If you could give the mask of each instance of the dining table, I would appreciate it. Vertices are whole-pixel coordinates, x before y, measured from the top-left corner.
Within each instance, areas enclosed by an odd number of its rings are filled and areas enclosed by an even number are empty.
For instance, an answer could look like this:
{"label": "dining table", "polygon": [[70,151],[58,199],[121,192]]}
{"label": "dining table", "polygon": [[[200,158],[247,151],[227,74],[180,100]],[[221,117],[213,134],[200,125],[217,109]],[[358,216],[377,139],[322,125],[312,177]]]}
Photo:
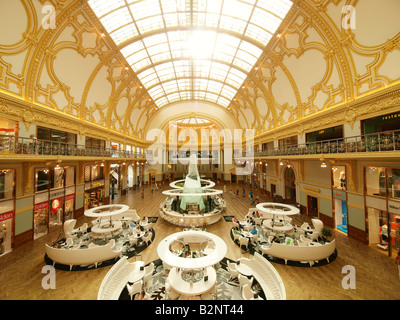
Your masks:
{"label": "dining table", "polygon": [[202,279],[196,282],[190,282],[182,278],[182,269],[174,267],[170,270],[167,280],[172,288],[177,292],[183,295],[188,297],[197,296],[208,292],[215,286],[217,279],[216,270],[211,266],[204,269],[204,275]]}

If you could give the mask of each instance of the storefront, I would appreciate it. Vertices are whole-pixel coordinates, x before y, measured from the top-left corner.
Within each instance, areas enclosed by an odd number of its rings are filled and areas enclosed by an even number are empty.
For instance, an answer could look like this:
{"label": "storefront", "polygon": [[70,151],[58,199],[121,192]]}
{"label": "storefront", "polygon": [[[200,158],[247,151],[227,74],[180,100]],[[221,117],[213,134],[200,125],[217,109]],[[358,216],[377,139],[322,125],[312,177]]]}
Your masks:
{"label": "storefront", "polygon": [[332,201],[333,215],[334,222],[336,229],[341,231],[347,235],[348,233],[348,218],[347,197],[346,190],[347,186],[346,175],[346,166],[342,166],[332,166],[331,170],[332,192]]}
{"label": "storefront", "polygon": [[306,133],[306,142],[309,143],[317,142],[322,141],[329,140],[342,139],[344,135],[343,132],[343,126],[341,125],[324,129],[308,133]]}
{"label": "storefront", "polygon": [[76,155],[77,149],[76,151],[77,135],[75,134],[66,132],[48,128],[42,127],[37,127],[37,140],[38,138],[37,147],[37,153],[47,155],[53,154],[54,155]]}
{"label": "storefront", "polygon": [[15,141],[12,137],[17,136],[18,136],[18,122],[0,117],[0,154],[6,154],[13,153],[16,146]]}
{"label": "storefront", "polygon": [[104,205],[105,197],[105,190],[104,169],[104,165],[89,165],[85,167],[85,188],[84,207],[85,211],[92,208],[99,206]]}
{"label": "storefront", "polygon": [[74,217],[75,185],[75,167],[68,166],[64,167],[57,166],[52,168],[41,168],[35,170],[35,189],[34,212],[34,239],[36,239],[43,235],[48,233],[50,228],[55,227],[60,227],[65,221]]}
{"label": "storefront", "polygon": [[84,205],[85,211],[92,208],[104,205],[104,199],[105,191],[104,180],[100,180],[100,181],[91,182],[85,184],[85,201]]}
{"label": "storefront", "polygon": [[386,131],[400,130],[400,112],[395,112],[397,113],[388,114],[368,119],[362,120],[361,125],[362,134],[364,135],[376,133],[382,133]]}
{"label": "storefront", "polygon": [[13,234],[14,230],[15,206],[15,170],[2,169],[0,172],[0,256],[4,255],[12,250]]}
{"label": "storefront", "polygon": [[390,256],[396,255],[400,248],[400,240],[399,236],[400,228],[400,169],[396,168],[378,167],[365,167],[364,173],[366,213],[366,217],[368,229],[369,245]]}

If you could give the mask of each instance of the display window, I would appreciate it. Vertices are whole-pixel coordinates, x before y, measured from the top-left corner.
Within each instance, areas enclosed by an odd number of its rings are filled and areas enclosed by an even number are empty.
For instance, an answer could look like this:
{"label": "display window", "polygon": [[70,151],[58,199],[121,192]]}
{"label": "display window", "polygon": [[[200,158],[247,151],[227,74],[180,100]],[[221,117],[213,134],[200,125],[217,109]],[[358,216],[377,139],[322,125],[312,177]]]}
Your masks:
{"label": "display window", "polygon": [[332,167],[332,185],[334,187],[332,188],[345,190],[346,188],[346,167],[344,166],[336,166]]}
{"label": "display window", "polygon": [[69,187],[75,185],[75,167],[66,167],[65,170],[65,187]]}
{"label": "display window", "polygon": [[381,167],[368,167],[365,171],[365,177],[366,191],[367,195],[372,196],[377,196],[386,197],[386,172],[385,168]]}
{"label": "display window", "polygon": [[49,223],[50,227],[53,226],[58,225],[62,225],[63,221],[63,216],[64,212],[63,207],[64,197],[59,197],[61,198],[52,199],[51,202],[51,206]]}
{"label": "display window", "polygon": [[74,210],[75,198],[75,194],[71,194],[73,195],[69,195],[65,196],[64,215],[64,221],[66,221],[72,219],[73,219]]}
{"label": "display window", "polygon": [[400,200],[400,169],[396,169],[390,168],[388,170],[388,194],[389,198]]}
{"label": "display window", "polygon": [[388,225],[387,212],[374,208],[367,207],[368,220],[368,224],[369,242],[370,246],[388,255],[389,251]]}
{"label": "display window", "polygon": [[[43,217],[44,212],[46,212],[46,228],[50,227],[61,226],[65,220],[71,219],[74,213],[75,175],[75,167],[63,167],[57,166],[52,168],[36,169],[35,174],[36,179],[35,182],[36,186],[35,203],[44,206],[43,203],[48,203],[47,207],[39,209],[37,213],[35,213],[35,239],[44,233],[43,226],[44,222]],[[68,203],[66,200],[66,195],[70,197]],[[69,196],[73,194],[73,198]]]}
{"label": "display window", "polygon": [[37,169],[35,174],[36,192],[44,191],[49,189],[49,174],[50,170],[46,168],[47,169]]}
{"label": "display window", "polygon": [[57,166],[53,168],[50,168],[50,189],[56,189],[64,187],[64,168],[62,167]]}
{"label": "display window", "polygon": [[13,151],[14,145],[14,141],[13,137],[18,135],[18,122],[0,117],[0,153],[7,154],[11,153]]}
{"label": "display window", "polygon": [[13,221],[15,214],[14,199],[10,200],[0,202],[0,256],[6,254],[12,250],[12,243]]}
{"label": "display window", "polygon": [[103,186],[101,187],[100,187],[85,191],[85,210],[87,210],[95,207],[102,206],[104,203],[104,186]]}
{"label": "display window", "polygon": [[48,224],[49,202],[45,202],[37,204],[34,207],[34,239],[36,239],[48,233]]}

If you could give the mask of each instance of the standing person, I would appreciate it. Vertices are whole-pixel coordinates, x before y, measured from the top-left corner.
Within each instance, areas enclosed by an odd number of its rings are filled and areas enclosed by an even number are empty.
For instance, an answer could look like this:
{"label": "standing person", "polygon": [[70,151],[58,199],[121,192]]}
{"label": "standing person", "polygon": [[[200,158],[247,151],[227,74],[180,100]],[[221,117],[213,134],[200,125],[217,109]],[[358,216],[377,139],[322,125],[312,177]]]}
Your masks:
{"label": "standing person", "polygon": [[245,194],[245,189],[243,187],[242,197],[246,197],[245,196],[246,192]]}
{"label": "standing person", "polygon": [[141,196],[142,199],[144,199],[144,189],[142,189]]}
{"label": "standing person", "polygon": [[400,279],[400,251],[399,251],[395,259],[396,259],[396,263],[398,267],[399,275],[399,281]]}

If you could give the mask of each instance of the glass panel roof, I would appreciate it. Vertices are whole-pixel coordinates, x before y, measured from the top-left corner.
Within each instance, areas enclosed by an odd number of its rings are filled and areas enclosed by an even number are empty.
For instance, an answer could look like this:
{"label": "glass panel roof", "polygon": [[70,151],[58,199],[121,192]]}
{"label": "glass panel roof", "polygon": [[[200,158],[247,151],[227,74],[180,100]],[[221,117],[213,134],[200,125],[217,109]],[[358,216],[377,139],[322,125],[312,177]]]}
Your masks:
{"label": "glass panel roof", "polygon": [[157,105],[161,107],[180,100],[207,100],[227,107],[257,62],[266,46],[292,6],[291,0],[88,0],[89,4],[134,71]]}

